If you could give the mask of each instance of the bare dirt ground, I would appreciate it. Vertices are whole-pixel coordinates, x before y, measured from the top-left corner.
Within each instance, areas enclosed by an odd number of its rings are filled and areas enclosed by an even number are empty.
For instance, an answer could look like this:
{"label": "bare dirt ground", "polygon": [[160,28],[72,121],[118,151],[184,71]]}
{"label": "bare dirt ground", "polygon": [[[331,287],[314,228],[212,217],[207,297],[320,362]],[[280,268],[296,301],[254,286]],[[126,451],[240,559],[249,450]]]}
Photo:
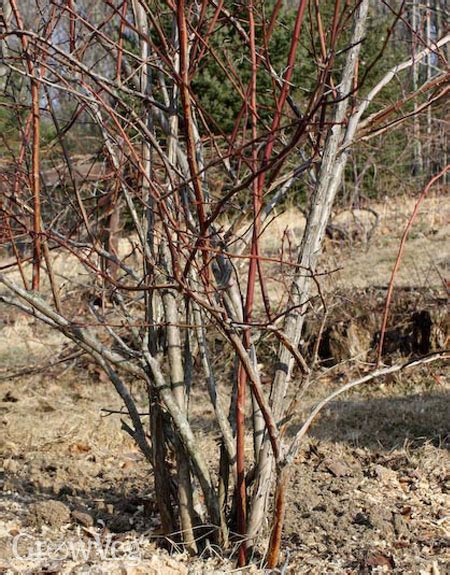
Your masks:
{"label": "bare dirt ground", "polygon": [[[0,491],[0,573],[168,574],[261,573],[259,558],[249,569],[236,570],[233,558],[221,557],[212,550],[200,560],[164,550],[154,502],[152,472],[128,436],[120,428],[120,416],[103,417],[102,408],[121,410],[119,398],[98,369],[84,357],[56,363],[70,348],[60,336],[4,307],[0,311],[0,445],[2,460]],[[288,510],[284,535],[282,573],[323,575],[380,573],[446,575],[450,573],[448,518],[450,471],[448,453],[449,393],[447,365],[435,364],[429,368],[403,374],[348,393],[329,405],[313,428],[302,449],[290,483]],[[323,267],[340,268],[324,288],[331,295],[336,286],[355,297],[355,290],[386,285],[396,253],[398,238],[412,206],[411,202],[401,211],[377,205],[381,218],[375,234],[368,242],[360,238],[350,242],[337,239],[328,242]],[[427,289],[445,299],[443,280],[448,279],[450,254],[448,238],[450,203],[439,196],[428,200],[412,233],[397,285]],[[308,391],[298,415],[299,423],[317,401],[360,369],[362,363],[349,367],[344,363],[317,368],[318,383]],[[265,239],[265,253],[279,254],[281,240],[287,227],[292,237],[301,235],[302,215],[293,212],[275,219]],[[203,381],[193,389],[192,408],[199,434],[211,428],[211,419],[202,403]],[[145,393],[135,384],[132,392],[145,403]],[[71,267],[67,260],[60,265],[61,274],[68,274]],[[205,440],[205,449],[213,453],[218,444]],[[298,423],[288,431],[293,434]]]}

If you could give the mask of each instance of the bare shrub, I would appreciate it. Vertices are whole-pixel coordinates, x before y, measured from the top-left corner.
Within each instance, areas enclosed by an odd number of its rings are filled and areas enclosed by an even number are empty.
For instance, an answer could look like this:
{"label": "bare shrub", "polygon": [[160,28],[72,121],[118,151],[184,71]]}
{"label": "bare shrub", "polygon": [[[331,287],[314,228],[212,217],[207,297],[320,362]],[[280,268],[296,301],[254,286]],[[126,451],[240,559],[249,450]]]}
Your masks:
{"label": "bare shrub", "polygon": [[[300,0],[290,14],[288,41],[283,69],[275,69],[273,38],[285,9],[280,2],[264,3],[111,1],[48,3],[45,8],[9,0],[2,36],[5,103],[16,113],[20,137],[14,142],[4,141],[12,168],[4,182],[2,237],[10,244],[14,259],[3,266],[1,300],[48,324],[93,357],[124,402],[123,429],[132,436],[154,470],[157,503],[164,533],[176,534],[192,554],[212,543],[225,549],[237,544],[240,565],[247,561],[249,548],[264,542],[267,510],[274,509],[266,563],[273,568],[278,561],[289,471],[306,432],[327,398],[313,412],[289,445],[283,432],[295,412],[287,400],[288,388],[295,380],[297,400],[312,376],[299,348],[305,312],[312,298],[320,296],[318,259],[333,203],[340,187],[351,146],[382,127],[386,118],[402,119],[404,101],[368,116],[369,107],[390,81],[415,64],[413,58],[395,66],[369,87],[366,73],[357,74],[365,44],[369,1],[331,2],[323,15],[317,3]],[[259,239],[275,205],[297,184],[308,187],[309,208],[302,240],[287,256],[264,256]],[[190,411],[190,391],[195,384],[209,397],[221,442],[214,453],[204,453]],[[203,103],[205,74],[214,68],[219,79],[209,90],[230,89],[237,111],[230,131]],[[276,349],[271,386],[262,386],[258,343],[260,334]],[[73,257],[81,271],[61,277],[54,264],[56,253]],[[415,59],[431,54],[442,64],[447,37],[424,46]],[[136,403],[129,384],[138,379],[148,392],[148,410]],[[276,289],[268,284],[268,270],[275,264],[288,270]],[[442,75],[425,84],[421,95],[432,89],[434,101],[442,97]],[[399,368],[395,366],[370,373],[332,395]],[[225,350],[218,359],[213,354],[211,334],[219,334]],[[22,234],[30,238],[34,255],[19,250],[16,240]],[[301,76],[305,69],[304,91],[294,88],[294,74]],[[244,450],[250,430],[254,439],[251,459]],[[83,297],[74,307],[69,296],[83,292]],[[252,427],[247,429],[245,417],[251,409]],[[119,237],[128,236],[128,246],[120,246]],[[365,66],[366,72],[383,56]],[[395,22],[403,17],[393,9]]]}

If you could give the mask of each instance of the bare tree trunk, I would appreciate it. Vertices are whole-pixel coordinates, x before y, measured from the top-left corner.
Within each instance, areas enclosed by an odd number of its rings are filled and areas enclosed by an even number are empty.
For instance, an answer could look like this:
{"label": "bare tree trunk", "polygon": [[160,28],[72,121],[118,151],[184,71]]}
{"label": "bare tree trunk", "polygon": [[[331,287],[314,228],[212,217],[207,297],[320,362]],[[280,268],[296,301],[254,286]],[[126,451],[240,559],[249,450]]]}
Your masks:
{"label": "bare tree trunk", "polygon": [[[155,493],[163,530],[167,535],[176,532],[176,526],[171,485],[172,478],[169,465],[168,440],[166,433],[168,423],[165,419],[159,397],[153,386],[149,386],[148,390],[150,411],[150,429],[154,444],[153,455],[153,465],[155,477]],[[150,189],[150,181],[153,176],[152,147],[150,142],[144,140],[142,144],[142,163],[144,170],[142,176],[142,196],[145,207],[142,229],[145,248],[145,256],[143,260],[145,281],[150,285],[156,281],[154,270],[156,259],[155,232],[155,213],[153,199]],[[139,76],[138,86],[141,91],[151,96],[153,88],[153,72],[148,63],[150,55],[150,47],[146,39],[150,32],[146,12],[139,0],[133,0],[132,4],[135,21],[138,29],[143,36],[139,38],[142,64]],[[159,296],[154,292],[145,292],[147,333],[144,339],[143,344],[147,351],[155,358],[159,352],[155,325],[158,320]],[[149,131],[153,133],[153,122],[151,114],[146,110],[144,120]],[[150,370],[149,377],[153,380],[153,376]]]}
{"label": "bare tree trunk", "polygon": [[[167,324],[166,332],[171,384],[174,396],[181,411],[187,415],[188,399],[184,383],[185,372],[182,360],[182,346],[180,332],[176,293],[172,290],[164,290],[162,294],[165,320]],[[187,550],[192,554],[197,553],[197,545],[195,541],[193,528],[195,523],[195,516],[193,500],[193,488],[190,473],[189,462],[182,444],[177,438],[175,442],[177,468],[179,513],[183,540]],[[169,276],[167,248],[162,241],[160,248],[162,267],[166,269]]]}
{"label": "bare tree trunk", "polygon": [[154,390],[149,390],[150,412],[150,431],[152,439],[153,451],[153,465],[155,480],[155,495],[161,521],[161,526],[165,534],[170,534],[176,532],[176,524],[171,486],[171,476],[168,470],[168,453],[165,434],[165,424],[159,398]]}

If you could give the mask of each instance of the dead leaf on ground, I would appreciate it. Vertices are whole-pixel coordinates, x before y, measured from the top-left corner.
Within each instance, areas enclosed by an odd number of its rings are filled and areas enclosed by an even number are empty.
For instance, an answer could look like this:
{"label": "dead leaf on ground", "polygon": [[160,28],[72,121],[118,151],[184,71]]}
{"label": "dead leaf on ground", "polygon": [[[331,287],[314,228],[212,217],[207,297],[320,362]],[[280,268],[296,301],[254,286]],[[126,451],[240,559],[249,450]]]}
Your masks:
{"label": "dead leaf on ground", "polygon": [[367,566],[373,568],[379,568],[381,567],[384,572],[389,572],[396,566],[392,557],[381,553],[377,553],[369,556],[366,562]]}
{"label": "dead leaf on ground", "polygon": [[70,453],[74,454],[78,454],[87,453],[91,451],[91,447],[88,445],[84,443],[73,443],[69,448]]}

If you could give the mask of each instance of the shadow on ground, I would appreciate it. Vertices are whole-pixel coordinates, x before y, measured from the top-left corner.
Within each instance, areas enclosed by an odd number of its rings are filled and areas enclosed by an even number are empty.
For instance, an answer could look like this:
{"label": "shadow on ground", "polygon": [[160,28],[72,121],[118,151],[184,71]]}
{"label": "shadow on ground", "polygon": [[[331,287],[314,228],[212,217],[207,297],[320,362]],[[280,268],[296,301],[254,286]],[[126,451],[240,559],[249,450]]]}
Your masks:
{"label": "shadow on ground", "polygon": [[[443,392],[428,394],[417,394],[408,396],[370,399],[365,397],[352,400],[339,400],[326,407],[310,432],[310,436],[317,439],[339,443],[347,443],[355,447],[365,447],[369,449],[381,449],[390,450],[411,445],[415,447],[428,443],[440,448],[449,447],[450,393]],[[288,434],[292,436],[300,428],[296,425],[290,428]]]}

